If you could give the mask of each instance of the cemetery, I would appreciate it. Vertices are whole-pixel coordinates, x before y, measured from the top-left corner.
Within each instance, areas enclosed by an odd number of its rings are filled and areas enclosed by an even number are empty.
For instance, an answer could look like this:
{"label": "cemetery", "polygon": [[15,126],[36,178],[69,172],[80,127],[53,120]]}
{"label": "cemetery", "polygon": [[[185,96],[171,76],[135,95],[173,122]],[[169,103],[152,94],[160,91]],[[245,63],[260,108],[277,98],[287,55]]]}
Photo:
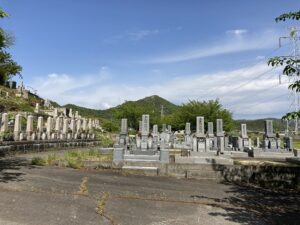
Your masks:
{"label": "cemetery", "polygon": [[0,225],[248,225],[300,225],[300,26],[300,13],[295,2],[261,1],[189,1],[58,1],[4,1],[0,8],[0,122]]}

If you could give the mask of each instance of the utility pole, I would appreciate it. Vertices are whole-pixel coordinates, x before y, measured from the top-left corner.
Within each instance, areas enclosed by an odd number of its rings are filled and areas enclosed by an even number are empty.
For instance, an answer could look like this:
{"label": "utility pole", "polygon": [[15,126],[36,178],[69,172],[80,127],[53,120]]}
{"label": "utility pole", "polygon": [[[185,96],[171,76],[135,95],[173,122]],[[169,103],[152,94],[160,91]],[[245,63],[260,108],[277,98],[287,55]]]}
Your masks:
{"label": "utility pole", "polygon": [[[283,39],[288,39],[292,44],[293,48],[293,52],[291,56],[288,56],[294,59],[295,60],[300,58],[299,43],[299,36],[298,34],[300,30],[296,27],[289,27],[290,31],[289,36],[280,37],[279,40],[279,47],[281,47],[282,38]],[[298,112],[300,108],[300,97],[296,90],[290,90],[289,96],[290,104],[289,111],[293,111]],[[299,78],[296,73],[291,76],[289,76],[289,84],[295,83],[295,82],[299,81]],[[294,120],[295,126],[295,135],[298,135],[299,120],[296,116]],[[298,65],[296,63],[296,68],[300,69],[299,68]]]}

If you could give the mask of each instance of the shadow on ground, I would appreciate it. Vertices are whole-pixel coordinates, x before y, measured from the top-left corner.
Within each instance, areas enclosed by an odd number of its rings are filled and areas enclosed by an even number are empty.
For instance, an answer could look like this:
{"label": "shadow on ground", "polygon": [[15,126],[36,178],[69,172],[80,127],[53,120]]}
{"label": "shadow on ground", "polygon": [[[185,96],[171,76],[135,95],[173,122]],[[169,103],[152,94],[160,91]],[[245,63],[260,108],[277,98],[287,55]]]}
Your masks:
{"label": "shadow on ground", "polygon": [[193,198],[207,200],[213,202],[212,205],[216,205],[226,211],[224,212],[213,212],[209,214],[212,216],[223,216],[226,220],[242,224],[252,225],[265,224],[280,224],[293,225],[299,224],[300,218],[300,193],[293,190],[271,190],[250,186],[240,186],[236,185],[231,187],[229,191],[225,191],[232,197],[227,197],[222,199],[216,198],[209,198],[205,196],[198,195],[190,196]]}
{"label": "shadow on ground", "polygon": [[29,168],[33,168],[26,159],[22,158],[16,158],[0,158],[0,183],[7,183],[11,181],[23,181],[23,175],[26,175],[18,170],[22,169],[20,168],[25,166]]}

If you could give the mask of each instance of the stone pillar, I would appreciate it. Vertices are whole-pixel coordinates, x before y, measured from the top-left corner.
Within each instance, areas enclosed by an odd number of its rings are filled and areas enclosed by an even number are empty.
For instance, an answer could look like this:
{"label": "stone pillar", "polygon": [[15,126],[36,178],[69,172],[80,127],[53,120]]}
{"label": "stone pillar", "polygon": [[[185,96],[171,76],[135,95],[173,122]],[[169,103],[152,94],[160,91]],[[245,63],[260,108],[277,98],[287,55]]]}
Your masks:
{"label": "stone pillar", "polygon": [[68,132],[68,128],[69,122],[68,118],[64,118],[63,123],[63,127],[62,132],[65,136]]}
{"label": "stone pillar", "polygon": [[139,132],[142,132],[142,121],[139,121]]}
{"label": "stone pillar", "polygon": [[146,150],[148,147],[148,138],[150,126],[150,122],[149,115],[144,114],[143,116],[142,114],[142,128],[141,135],[142,133],[141,148],[142,150]]}
{"label": "stone pillar", "polygon": [[38,117],[37,130],[37,136],[40,141],[41,137],[41,136],[43,132],[43,117]]}
{"label": "stone pillar", "polygon": [[60,117],[57,117],[55,120],[55,130],[58,134],[60,131],[60,126],[61,128],[60,123]]}
{"label": "stone pillar", "polygon": [[47,137],[49,140],[51,137],[51,133],[53,125],[52,126],[53,120],[51,117],[48,117],[47,120],[47,125],[46,129]]}
{"label": "stone pillar", "polygon": [[1,122],[1,132],[5,132],[8,131],[8,114],[7,113],[3,113],[2,115]]}
{"label": "stone pillar", "polygon": [[214,127],[213,122],[208,122],[208,132],[207,133],[208,137],[209,137],[213,138],[214,136]]}
{"label": "stone pillar", "polygon": [[72,133],[72,139],[74,137],[75,133],[75,121],[72,117],[70,124],[70,129]]}
{"label": "stone pillar", "polygon": [[31,115],[30,114],[27,118],[26,134],[26,136],[27,140],[31,140],[31,136],[33,132],[33,116]]}
{"label": "stone pillar", "polygon": [[54,108],[53,115],[53,117],[58,117],[58,109],[56,108]]}
{"label": "stone pillar", "polygon": [[223,153],[224,151],[225,146],[224,139],[223,122],[223,120],[222,119],[218,119],[216,120],[217,128],[217,133],[216,131],[217,137],[217,143],[218,151],[219,153]]}
{"label": "stone pillar", "polygon": [[39,118],[38,116],[37,130],[38,134],[39,133],[43,132],[43,118],[41,115]]}
{"label": "stone pillar", "polygon": [[190,130],[191,124],[190,123],[186,123],[185,126],[185,135],[190,135],[191,133],[191,128]]}
{"label": "stone pillar", "polygon": [[34,112],[36,113],[40,113],[40,108],[39,103],[36,103],[35,109]]}
{"label": "stone pillar", "polygon": [[93,126],[93,122],[91,118],[88,120],[88,129],[91,133]]}
{"label": "stone pillar", "polygon": [[83,131],[87,131],[87,121],[84,117],[83,119],[82,126]]}
{"label": "stone pillar", "polygon": [[67,115],[71,118],[73,118],[73,114],[72,109],[71,107],[69,110],[69,115]]}
{"label": "stone pillar", "polygon": [[203,152],[207,150],[206,143],[206,137],[204,127],[204,117],[200,116],[197,116],[196,119],[196,143],[194,144],[194,148],[196,151]]}
{"label": "stone pillar", "polygon": [[21,126],[21,116],[22,115],[18,114],[15,116],[14,131],[14,139],[15,141],[19,141],[20,140]]}

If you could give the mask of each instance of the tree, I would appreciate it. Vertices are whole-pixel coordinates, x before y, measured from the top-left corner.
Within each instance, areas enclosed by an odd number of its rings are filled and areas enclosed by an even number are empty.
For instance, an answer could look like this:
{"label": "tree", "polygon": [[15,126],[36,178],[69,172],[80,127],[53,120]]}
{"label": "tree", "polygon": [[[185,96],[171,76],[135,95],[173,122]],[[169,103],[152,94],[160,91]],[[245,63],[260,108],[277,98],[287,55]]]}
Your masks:
{"label": "tree", "polygon": [[[300,76],[300,66],[299,68],[300,59],[295,57],[289,56],[275,56],[277,57],[270,58],[268,62],[268,65],[275,66],[284,66],[283,70],[283,74],[289,76]],[[276,22],[285,21],[288,19],[295,20],[300,20],[300,11],[296,11],[298,12],[293,12],[285,13],[281,15],[276,18],[275,19]],[[281,119],[286,119],[288,120],[298,118],[300,117],[300,113],[298,112],[289,112]],[[300,92],[300,81],[296,80],[294,83],[290,84],[288,88],[297,92]],[[292,30],[290,34],[291,38],[296,37],[297,30]]]}
{"label": "tree", "polygon": [[175,129],[184,129],[186,121],[191,123],[191,129],[194,130],[196,129],[196,116],[204,116],[206,122],[205,126],[207,127],[207,122],[216,122],[216,119],[223,119],[224,125],[224,131],[230,131],[234,126],[232,118],[232,113],[222,107],[218,100],[213,100],[201,102],[194,100],[182,105],[178,110],[169,116],[164,119],[167,124],[172,124]]}
{"label": "tree", "polygon": [[[13,44],[13,36],[4,31],[4,29],[0,28],[0,84],[3,84],[12,77],[17,75],[21,76],[22,67],[15,62],[12,58],[11,54],[4,50],[8,48]],[[1,9],[0,10],[0,18],[3,18],[8,17],[8,14]]]}

